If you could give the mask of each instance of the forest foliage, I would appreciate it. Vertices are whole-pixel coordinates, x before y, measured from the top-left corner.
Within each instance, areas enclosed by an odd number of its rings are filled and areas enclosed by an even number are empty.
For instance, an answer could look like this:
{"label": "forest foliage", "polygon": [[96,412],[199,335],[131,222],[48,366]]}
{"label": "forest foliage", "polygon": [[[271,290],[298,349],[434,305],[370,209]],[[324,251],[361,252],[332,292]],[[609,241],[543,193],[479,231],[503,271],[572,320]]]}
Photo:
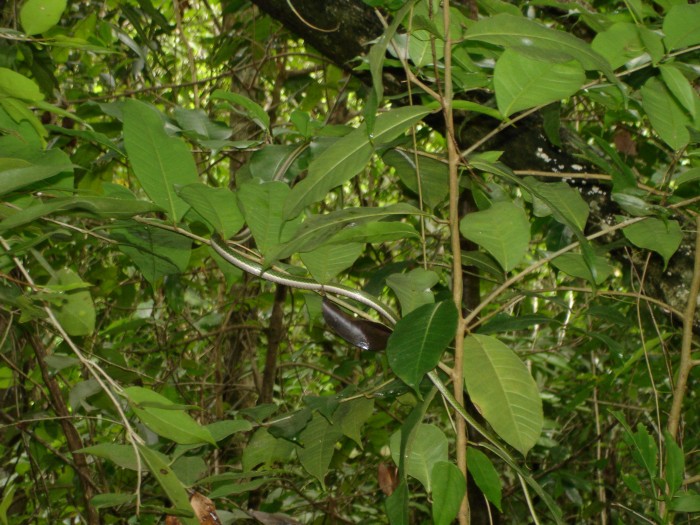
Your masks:
{"label": "forest foliage", "polygon": [[[628,0],[624,2],[365,0],[355,4],[383,22],[384,29],[351,64],[335,64],[252,3],[240,0],[107,1],[25,0],[4,4],[0,34],[0,523],[329,523],[690,523],[700,512],[698,457],[697,297],[700,290],[700,149],[700,5],[677,0]],[[312,31],[334,33],[333,24],[317,26],[284,0]],[[537,163],[515,162],[518,148]],[[493,140],[511,133],[517,137],[492,148]]]}

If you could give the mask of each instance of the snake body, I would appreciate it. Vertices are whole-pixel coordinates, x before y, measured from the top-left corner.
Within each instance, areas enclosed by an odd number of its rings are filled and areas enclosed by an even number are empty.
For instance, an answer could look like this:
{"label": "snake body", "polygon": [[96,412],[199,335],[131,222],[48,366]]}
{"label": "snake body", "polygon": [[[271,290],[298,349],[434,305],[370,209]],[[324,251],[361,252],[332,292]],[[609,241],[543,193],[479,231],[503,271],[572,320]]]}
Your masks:
{"label": "snake body", "polygon": [[274,283],[299,289],[313,291],[323,295],[331,294],[354,300],[374,310],[393,326],[398,321],[398,317],[393,310],[368,293],[346,286],[338,284],[322,284],[310,279],[291,275],[273,268],[265,268],[259,263],[230,248],[222,238],[212,238],[210,242],[211,247],[226,261],[242,270],[255,276]]}

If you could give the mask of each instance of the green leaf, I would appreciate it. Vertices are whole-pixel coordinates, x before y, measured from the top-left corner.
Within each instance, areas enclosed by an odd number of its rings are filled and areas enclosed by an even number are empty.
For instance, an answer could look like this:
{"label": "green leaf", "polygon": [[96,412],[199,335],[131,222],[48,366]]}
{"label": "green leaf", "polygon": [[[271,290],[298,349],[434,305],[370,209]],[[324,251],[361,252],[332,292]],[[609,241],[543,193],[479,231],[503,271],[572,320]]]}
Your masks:
{"label": "green leaf", "polygon": [[541,212],[542,208],[546,208],[551,213],[553,213],[556,219],[566,225],[572,224],[580,230],[584,230],[589,214],[589,209],[588,205],[579,192],[564,182],[548,183],[541,182],[531,177],[527,177],[525,180],[529,187],[536,189],[535,204],[535,208],[537,216],[544,216],[549,213],[539,213],[537,209]]}
{"label": "green leaf", "polygon": [[97,509],[115,507],[132,502],[135,498],[135,494],[131,493],[102,493],[93,497],[90,501],[92,506]]}
{"label": "green leaf", "polygon": [[683,184],[700,180],[700,166],[695,168],[691,168],[685,171],[679,175],[673,180],[677,187]]}
{"label": "green leaf", "polygon": [[649,218],[645,220],[631,225],[623,229],[623,233],[628,240],[640,248],[652,250],[660,254],[664,260],[664,269],[668,264],[669,260],[673,254],[677,251],[682,241],[683,235],[679,223],[673,220],[664,220],[653,218]]}
{"label": "green leaf", "polygon": [[419,191],[417,174],[420,174],[420,192],[424,202],[433,209],[443,203],[449,191],[449,172],[446,164],[435,159],[419,155],[417,159],[418,165],[412,153],[403,150],[388,149],[382,157],[383,161],[393,167],[404,185],[417,195]]}
{"label": "green leaf", "polygon": [[166,211],[172,221],[178,222],[189,208],[188,204],[176,194],[174,185],[186,185],[198,182],[197,170],[190,150],[182,139],[170,136],[165,132],[163,116],[151,106],[135,100],[131,99],[125,102],[123,107],[124,133],[124,143],[134,174],[148,196],[158,205]]}
{"label": "green leaf", "polygon": [[373,399],[360,397],[350,401],[341,403],[333,415],[333,423],[339,425],[343,434],[353,440],[358,446],[362,447],[362,437],[360,431],[365,422],[372,416],[374,405]]}
{"label": "green leaf", "polygon": [[[39,87],[34,81],[27,77],[10,69],[0,67],[0,98],[8,97],[30,102],[42,101],[44,97]],[[29,0],[24,4],[22,12],[24,9],[33,0]]]}
{"label": "green leaf", "polygon": [[280,181],[263,182],[253,181],[241,185],[237,194],[247,223],[251,230],[259,251],[266,256],[276,248],[278,248],[281,241],[282,229],[285,222],[282,214],[284,203],[288,200],[290,189],[288,185]]}
{"label": "green leaf", "polygon": [[320,283],[327,283],[331,281],[341,272],[352,266],[362,253],[364,249],[364,244],[360,243],[334,244],[326,243],[311,251],[300,254],[300,258],[315,280]]}
{"label": "green leaf", "polygon": [[175,408],[175,404],[167,398],[151,390],[140,387],[130,387],[123,390],[130,403],[131,407],[142,422],[150,429],[157,434],[180,444],[191,444],[208,443],[215,444],[215,441],[207,428],[203,427],[183,410]]}
{"label": "green leaf", "polygon": [[614,73],[605,59],[590,48],[586,42],[570,34],[545,27],[539,23],[524,17],[504,13],[483,19],[469,27],[465,35],[465,40],[476,40],[506,47],[544,50],[553,51],[563,55],[567,55],[576,60],[587,70],[597,70],[601,71],[610,78],[614,78]]}
{"label": "green leaf", "polygon": [[[93,301],[89,291],[83,289],[61,294],[62,301],[60,306],[54,308],[54,312],[58,321],[70,336],[85,336],[93,333],[95,328],[96,314]],[[72,269],[64,268],[55,273],[48,282],[49,286],[86,285]]]}
{"label": "green leaf", "polygon": [[585,74],[579,63],[575,61],[571,61],[560,63],[537,60],[511,49],[506,49],[497,62],[494,73],[494,86],[498,108],[504,116],[509,116],[521,110],[543,105],[566,98],[577,92],[585,80]]}
{"label": "green leaf", "polygon": [[498,473],[490,459],[481,451],[471,446],[468,451],[468,469],[476,484],[490,502],[502,511],[501,499],[502,495],[501,481]]}
{"label": "green leaf", "polygon": [[685,467],[685,460],[683,451],[676,442],[674,438],[666,431],[664,433],[665,453],[665,463],[666,467],[665,474],[665,479],[668,485],[668,492],[671,497],[680,489],[683,483]]}
{"label": "green leaf", "polygon": [[669,506],[669,510],[676,512],[695,513],[700,512],[700,495],[692,494],[685,494],[673,498]]}
{"label": "green leaf", "polygon": [[312,215],[305,220],[295,233],[294,238],[283,244],[276,250],[266,256],[266,261],[270,262],[285,258],[296,252],[308,252],[318,247],[346,227],[353,227],[368,222],[379,220],[396,215],[412,215],[422,213],[416,208],[403,202],[383,207],[348,208],[321,215]]}
{"label": "green leaf", "polygon": [[672,7],[664,19],[662,28],[665,36],[664,40],[667,50],[671,51],[682,48],[695,45],[700,44],[700,24],[697,23],[700,18],[700,4],[685,5],[681,4]]}
{"label": "green leaf", "polygon": [[427,31],[422,29],[418,29],[411,32],[409,36],[408,47],[408,55],[411,60],[418,68],[433,64],[435,60],[440,61],[444,55],[444,40],[438,39],[431,39],[431,34]]}
{"label": "green leaf", "polygon": [[236,433],[250,431],[253,427],[249,421],[241,419],[236,420],[220,420],[206,425],[206,427],[216,442],[218,442]]}
{"label": "green leaf", "polygon": [[678,150],[686,146],[690,140],[690,134],[686,126],[692,126],[692,121],[664,84],[653,76],[639,89],[642,97],[642,106],[650,121],[652,126],[661,139],[673,149]]}
{"label": "green leaf", "polygon": [[242,466],[245,471],[250,471],[259,466],[264,466],[269,467],[278,462],[284,463],[288,461],[294,449],[294,445],[290,441],[283,439],[277,439],[268,432],[266,428],[259,428],[254,434],[243,451],[242,460]]}
{"label": "green leaf", "polygon": [[466,485],[465,478],[457,466],[449,462],[437,462],[433,467],[431,474],[431,482],[433,489],[433,500],[432,507],[433,523],[436,525],[450,525],[456,517],[459,510],[466,491]]}
{"label": "green leaf", "polygon": [[[446,462],[448,458],[448,441],[443,431],[433,424],[418,424],[416,428],[412,439],[407,446],[405,453],[405,462],[406,474],[420,481],[428,492],[432,492],[431,475],[434,466],[440,462]],[[391,436],[390,443],[391,455],[397,466],[400,462],[400,453],[401,431],[397,431]]]}
{"label": "green leaf", "polygon": [[642,41],[636,25],[628,22],[618,22],[596,35],[591,43],[592,49],[605,57],[614,69],[622,66],[631,60],[637,58],[647,51]]}
{"label": "green leaf", "polygon": [[138,445],[139,452],[148,466],[151,472],[161,486],[175,508],[184,514],[179,517],[180,521],[187,525],[199,525],[199,520],[194,515],[193,510],[190,504],[188,495],[183,485],[171,468],[158,453],[143,445]]}
{"label": "green leaf", "polygon": [[119,249],[131,258],[147,280],[153,285],[163,276],[180,273],[186,269],[191,255],[191,240],[179,234],[153,226],[134,223],[123,223],[123,225],[112,230],[112,237],[119,242]]}
{"label": "green leaf", "polygon": [[14,500],[14,495],[16,491],[17,486],[9,482],[3,492],[2,500],[0,503],[0,522],[4,525],[9,525],[9,521],[7,516],[7,512],[12,504]]}
{"label": "green leaf", "polygon": [[137,470],[136,454],[132,445],[122,445],[110,443],[100,443],[95,445],[76,450],[76,452],[92,455],[106,459],[113,462],[119,467],[131,470]]}
{"label": "green leaf", "polygon": [[65,9],[67,4],[66,0],[27,0],[22,6],[20,10],[20,21],[24,30],[27,35],[34,35],[46,32],[58,23]]}
{"label": "green leaf", "polygon": [[584,279],[599,285],[603,283],[612,273],[614,269],[604,256],[594,256],[593,264],[595,268],[595,280],[592,276],[589,265],[582,254],[574,253],[565,253],[555,258],[552,262],[553,266],[565,273],[573,277]]}
{"label": "green leaf", "polygon": [[225,238],[229,238],[240,230],[244,222],[243,216],[240,212],[235,194],[226,188],[214,188],[200,183],[196,183],[180,188],[177,194],[198,213],[219,233]]}
{"label": "green leaf", "polygon": [[387,242],[404,239],[417,239],[421,237],[416,230],[411,224],[395,221],[389,221],[385,222],[368,222],[352,226],[348,226],[330,238],[327,242],[333,244],[358,243],[376,243]]}
{"label": "green leaf", "polygon": [[658,450],[655,439],[651,435],[643,424],[639,422],[636,432],[626,431],[623,437],[624,440],[630,448],[632,456],[637,464],[646,470],[647,475],[651,480],[657,476]]}
{"label": "green leaf", "polygon": [[335,451],[335,445],[343,434],[339,425],[329,423],[326,418],[319,414],[314,414],[313,419],[299,436],[299,440],[303,447],[297,447],[297,455],[302,465],[307,472],[314,477],[324,486],[324,479],[332,458]]}
{"label": "green leaf", "polygon": [[270,125],[269,115],[267,113],[260,105],[246,97],[237,93],[216,89],[212,95],[212,99],[219,100],[225,100],[235,105],[243,107],[247,116],[260,127],[264,130],[269,129]]}
{"label": "green leaf", "polygon": [[0,196],[50,178],[62,173],[73,173],[73,166],[68,156],[63,152],[59,150],[48,150],[37,160],[33,162],[21,159],[4,158],[0,160],[3,164],[0,168]]}
{"label": "green leaf", "polygon": [[530,239],[530,226],[527,216],[522,208],[511,202],[501,201],[494,203],[489,209],[468,214],[460,222],[460,231],[467,239],[471,240],[489,252],[507,273],[521,262],[528,250]]}
{"label": "green leaf", "polygon": [[696,95],[692,86],[688,80],[679,69],[671,64],[661,64],[659,68],[664,83],[669,90],[687,112],[694,118],[696,111]]}
{"label": "green leaf", "polygon": [[373,133],[368,135],[365,125],[361,126],[336,142],[317,157],[309,166],[307,177],[293,188],[284,210],[284,216],[289,219],[296,216],[308,205],[323,199],[330,190],[350,179],[362,171],[369,160],[375,146],[394,140],[431,111],[423,107],[406,106],[391,110],[377,117]]}
{"label": "green leaf", "polygon": [[386,278],[387,285],[393,290],[400,302],[403,316],[406,315],[422,305],[434,303],[434,296],[431,288],[437,284],[439,280],[438,275],[433,271],[420,268],[416,268],[405,274],[393,274]]}
{"label": "green leaf", "polygon": [[298,443],[299,439],[299,435],[307,426],[313,417],[313,413],[311,409],[307,407],[290,414],[283,418],[275,422],[268,427],[268,432],[274,437],[288,440],[294,443]]}
{"label": "green leaf", "polygon": [[542,431],[543,421],[542,403],[537,386],[525,365],[514,352],[496,338],[475,334],[464,338],[464,377],[469,396],[480,412],[500,437],[524,455],[534,446]]}
{"label": "green leaf", "polygon": [[389,364],[396,375],[415,390],[426,373],[436,367],[447,345],[453,340],[457,324],[458,312],[453,302],[449,300],[435,304],[426,304],[409,313],[399,320],[392,334],[389,339],[386,351]]}
{"label": "green leaf", "polygon": [[407,484],[405,480],[402,480],[398,486],[390,496],[386,499],[385,506],[390,525],[409,525],[409,496]]}

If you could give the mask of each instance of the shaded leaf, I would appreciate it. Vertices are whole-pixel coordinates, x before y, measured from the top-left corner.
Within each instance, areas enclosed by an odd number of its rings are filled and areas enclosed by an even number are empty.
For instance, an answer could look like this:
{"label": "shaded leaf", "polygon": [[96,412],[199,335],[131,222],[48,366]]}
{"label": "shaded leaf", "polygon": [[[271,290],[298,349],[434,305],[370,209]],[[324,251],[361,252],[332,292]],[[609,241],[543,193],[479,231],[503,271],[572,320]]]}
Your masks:
{"label": "shaded leaf", "polygon": [[170,136],[166,133],[162,116],[150,105],[131,99],[123,104],[124,136],[124,144],[134,173],[147,195],[158,205],[165,210],[173,221],[179,221],[190,206],[176,194],[174,185],[186,185],[198,182],[197,170],[190,150],[182,139]]}
{"label": "shaded leaf", "polygon": [[[88,290],[82,289],[61,294],[62,301],[60,306],[54,308],[54,312],[58,321],[70,336],[85,336],[94,332],[96,319],[96,313],[91,295]],[[68,268],[64,268],[55,273],[47,284],[53,286],[82,285],[87,284],[74,272]]]}
{"label": "shaded leaf", "polygon": [[490,502],[496,506],[502,512],[501,498],[502,494],[501,481],[498,473],[490,459],[481,451],[471,446],[468,451],[468,469],[476,484]]}
{"label": "shaded leaf", "polygon": [[387,348],[387,356],[392,370],[408,385],[416,389],[425,374],[437,366],[439,360],[447,346],[454,337],[457,324],[458,312],[452,300],[433,304],[427,304],[420,307],[406,315],[396,324],[394,331],[389,340]]}
{"label": "shaded leaf", "polygon": [[234,193],[224,188],[215,188],[199,183],[194,183],[178,189],[178,195],[184,200],[220,234],[227,239],[237,233],[243,225],[244,220],[238,206],[238,202]]}
{"label": "shaded leaf", "polygon": [[131,387],[124,389],[124,394],[129,401],[132,409],[143,423],[151,430],[161,436],[181,444],[191,444],[208,443],[215,444],[213,437],[207,428],[200,425],[183,410],[175,408],[175,404],[167,398],[151,390],[141,387]]}
{"label": "shaded leaf", "polygon": [[466,491],[466,484],[464,476],[457,466],[449,462],[437,462],[433,467],[431,474],[431,481],[433,489],[433,495],[432,512],[434,525],[450,525],[456,517],[459,510]]}
{"label": "shaded leaf", "polygon": [[406,106],[391,110],[378,116],[372,133],[368,134],[364,124],[336,142],[317,157],[309,166],[307,177],[293,188],[284,210],[284,216],[289,219],[296,216],[308,205],[323,199],[330,190],[357,175],[366,165],[376,145],[388,142],[399,136],[431,111],[423,107]]}

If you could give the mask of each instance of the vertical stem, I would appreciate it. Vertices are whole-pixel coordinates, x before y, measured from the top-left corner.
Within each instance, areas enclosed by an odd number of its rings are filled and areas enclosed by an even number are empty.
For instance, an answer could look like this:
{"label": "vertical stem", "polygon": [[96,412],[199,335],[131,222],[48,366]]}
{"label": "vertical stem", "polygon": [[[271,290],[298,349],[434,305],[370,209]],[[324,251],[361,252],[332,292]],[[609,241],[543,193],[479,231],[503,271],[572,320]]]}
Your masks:
{"label": "vertical stem", "polygon": [[[459,154],[455,141],[452,100],[453,96],[453,90],[451,72],[451,49],[452,41],[450,31],[450,0],[443,0],[443,20],[445,40],[444,61],[445,68],[444,87],[444,93],[442,99],[442,107],[445,119],[447,139],[449,174],[449,220],[452,256],[453,261],[452,274],[452,283],[453,299],[459,312],[459,319],[455,336],[455,350],[453,374],[453,390],[455,399],[460,406],[464,407],[463,366],[463,338],[465,323],[462,311],[463,283],[459,223],[459,174],[458,170]],[[465,420],[458,414],[456,418],[456,452],[457,466],[467,479],[467,432]],[[466,492],[458,515],[459,525],[468,525],[470,521],[468,498]]]}
{"label": "vertical stem", "polygon": [[689,374],[693,364],[691,357],[691,351],[693,332],[693,325],[700,286],[700,215],[696,219],[696,237],[693,276],[683,320],[683,332],[678,376],[674,389],[671,409],[667,425],[667,429],[672,438],[676,439],[679,431],[683,401],[685,396]]}

